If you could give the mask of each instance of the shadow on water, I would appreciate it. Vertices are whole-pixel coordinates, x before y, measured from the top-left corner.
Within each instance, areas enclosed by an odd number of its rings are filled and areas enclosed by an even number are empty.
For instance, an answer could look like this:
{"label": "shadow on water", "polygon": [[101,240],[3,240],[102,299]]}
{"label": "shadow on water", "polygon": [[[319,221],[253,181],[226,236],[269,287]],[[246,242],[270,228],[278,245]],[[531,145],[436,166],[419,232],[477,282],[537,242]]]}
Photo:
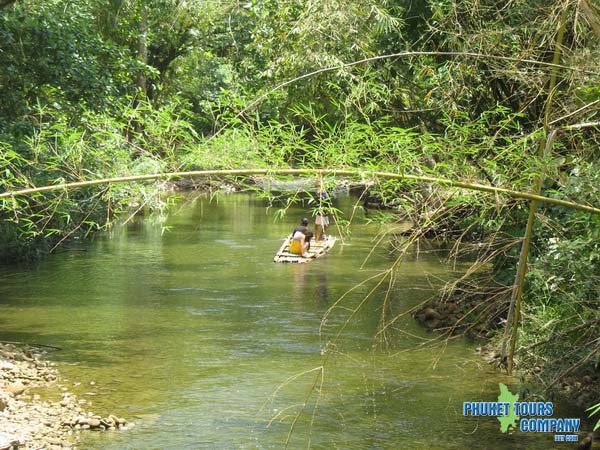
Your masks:
{"label": "shadow on water", "polygon": [[[434,336],[421,329],[408,314],[398,319],[381,340],[382,317],[390,318],[427,299],[442,279],[455,276],[437,255],[422,253],[406,260],[397,272],[394,289],[386,296],[386,282],[365,301],[365,296],[375,288],[376,276],[389,266],[388,248],[375,252],[362,269],[379,229],[358,218],[351,228],[352,235],[345,245],[339,242],[328,256],[305,265],[273,264],[273,254],[306,211],[292,208],[280,222],[261,200],[250,195],[221,196],[217,203],[200,196],[179,205],[164,223],[143,216],[88,244],[85,252],[65,252],[52,256],[35,268],[0,268],[0,339],[55,345],[64,349],[53,354],[66,381],[73,382],[72,391],[88,401],[87,408],[101,415],[116,413],[138,423],[127,433],[83,434],[81,448],[123,449],[172,448],[282,448],[295,422],[289,448],[408,448],[415,449],[512,448],[552,449],[552,434],[501,434],[496,418],[463,418],[462,401],[496,401],[499,381],[516,388],[516,381],[494,371],[475,356],[473,343],[458,339],[436,347],[421,345]],[[354,199],[339,196],[335,207],[350,211]],[[341,326],[345,331],[335,340]]]}

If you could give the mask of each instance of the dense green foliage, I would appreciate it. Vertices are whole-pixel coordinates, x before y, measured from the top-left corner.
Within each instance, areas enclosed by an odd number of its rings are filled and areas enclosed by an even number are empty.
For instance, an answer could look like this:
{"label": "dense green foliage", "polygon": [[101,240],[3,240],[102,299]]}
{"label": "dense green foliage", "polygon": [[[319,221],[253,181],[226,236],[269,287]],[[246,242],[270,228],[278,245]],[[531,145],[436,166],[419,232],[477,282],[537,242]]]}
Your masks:
{"label": "dense green foliage", "polygon": [[[527,191],[543,176],[542,193],[599,207],[600,89],[600,11],[591,0],[545,2],[356,0],[213,2],[188,2],[181,0],[44,1],[24,0],[0,2],[0,191],[62,182],[173,170],[266,167],[349,167],[440,176]],[[542,206],[538,211],[524,301],[521,358],[538,365],[545,361],[544,381],[551,383],[573,365],[580,374],[591,374],[600,362],[599,328],[600,218],[566,209]],[[451,230],[455,238],[485,242],[477,258],[493,263],[488,286],[478,286],[478,293],[504,285],[506,295],[496,296],[497,310],[505,314],[529,206],[500,197],[405,183],[376,182],[369,195],[430,228],[431,234]],[[106,227],[120,208],[156,202],[155,186],[141,184],[93,188],[11,199],[1,203],[0,248],[2,260],[45,252],[69,237]],[[551,129],[561,129],[555,143],[543,157],[538,150]],[[574,346],[572,353],[560,353],[566,344]]]}

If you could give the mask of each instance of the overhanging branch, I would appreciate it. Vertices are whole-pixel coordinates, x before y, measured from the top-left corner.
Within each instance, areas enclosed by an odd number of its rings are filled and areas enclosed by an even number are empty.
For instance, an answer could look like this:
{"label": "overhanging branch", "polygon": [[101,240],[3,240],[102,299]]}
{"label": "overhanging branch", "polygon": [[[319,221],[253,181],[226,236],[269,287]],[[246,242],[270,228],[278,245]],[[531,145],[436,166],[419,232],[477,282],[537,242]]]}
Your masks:
{"label": "overhanging branch", "polygon": [[265,175],[319,175],[340,176],[358,178],[364,181],[373,178],[379,178],[422,182],[477,191],[504,194],[512,197],[543,202],[563,206],[596,214],[600,214],[600,208],[563,200],[483,184],[452,180],[443,178],[386,172],[368,171],[352,169],[238,169],[236,170],[210,170],[173,172],[131,176],[99,179],[59,184],[0,193],[0,199],[11,198],[58,190],[65,190],[104,184],[111,184],[162,179],[174,179],[198,177]]}

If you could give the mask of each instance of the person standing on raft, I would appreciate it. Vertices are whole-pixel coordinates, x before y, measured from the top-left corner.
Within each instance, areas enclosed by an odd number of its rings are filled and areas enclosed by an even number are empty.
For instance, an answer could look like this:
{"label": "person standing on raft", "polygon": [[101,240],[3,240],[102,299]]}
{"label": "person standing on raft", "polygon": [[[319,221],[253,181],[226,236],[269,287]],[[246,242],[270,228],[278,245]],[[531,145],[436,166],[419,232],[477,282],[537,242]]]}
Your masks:
{"label": "person standing on raft", "polygon": [[329,220],[328,213],[331,207],[331,200],[328,194],[323,190],[318,192],[319,207],[317,208],[317,212],[315,222],[316,241],[319,241],[323,239],[327,239],[326,231],[330,224]]}

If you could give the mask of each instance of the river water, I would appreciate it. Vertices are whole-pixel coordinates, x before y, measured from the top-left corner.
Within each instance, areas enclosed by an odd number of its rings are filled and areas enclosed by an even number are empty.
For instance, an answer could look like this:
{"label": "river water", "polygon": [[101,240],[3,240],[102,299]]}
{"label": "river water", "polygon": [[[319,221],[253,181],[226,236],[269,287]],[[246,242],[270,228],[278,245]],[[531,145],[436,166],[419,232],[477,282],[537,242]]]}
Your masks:
{"label": "river water", "polygon": [[[388,282],[376,288],[381,273],[392,264],[386,244],[370,253],[380,229],[357,212],[345,242],[338,241],[330,254],[307,265],[278,265],[271,261],[282,240],[307,211],[295,206],[279,221],[263,200],[248,194],[222,195],[216,198],[193,194],[178,202],[166,216],[139,217],[86,243],[72,244],[70,250],[48,257],[39,266],[0,267],[0,339],[57,346],[62,349],[51,354],[63,377],[63,384],[87,402],[84,407],[104,417],[112,413],[135,422],[135,427],[125,432],[83,432],[80,447],[92,449],[172,449],[217,448],[271,449],[288,448],[343,449],[417,449],[552,448],[553,434],[500,433],[498,419],[463,417],[463,401],[496,401],[501,381],[516,393],[518,383],[484,363],[475,353],[476,343],[459,338],[438,346],[429,341],[436,336],[418,326],[406,311],[430,297],[433,288],[462,268],[460,264],[450,267],[438,253],[415,252],[394,272],[395,284],[386,296]],[[336,200],[338,208],[350,212],[354,199],[344,196]],[[381,324],[395,317],[394,323],[381,334]]]}

